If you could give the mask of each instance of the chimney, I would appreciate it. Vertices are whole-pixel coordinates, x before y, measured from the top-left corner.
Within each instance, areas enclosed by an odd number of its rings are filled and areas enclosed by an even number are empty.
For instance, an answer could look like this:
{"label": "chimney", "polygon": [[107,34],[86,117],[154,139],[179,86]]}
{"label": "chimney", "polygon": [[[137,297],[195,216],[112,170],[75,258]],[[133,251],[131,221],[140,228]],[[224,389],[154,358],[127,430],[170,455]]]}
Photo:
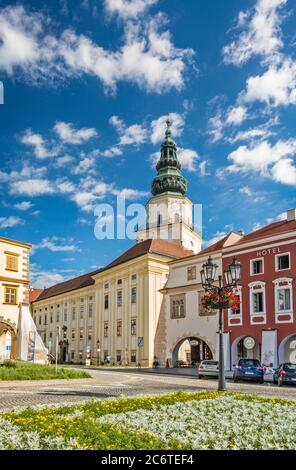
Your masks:
{"label": "chimney", "polygon": [[296,208],[291,209],[287,210],[287,220],[288,222],[293,221],[295,221],[296,219]]}
{"label": "chimney", "polygon": [[239,230],[238,234],[241,236],[244,236],[245,234],[244,230]]}

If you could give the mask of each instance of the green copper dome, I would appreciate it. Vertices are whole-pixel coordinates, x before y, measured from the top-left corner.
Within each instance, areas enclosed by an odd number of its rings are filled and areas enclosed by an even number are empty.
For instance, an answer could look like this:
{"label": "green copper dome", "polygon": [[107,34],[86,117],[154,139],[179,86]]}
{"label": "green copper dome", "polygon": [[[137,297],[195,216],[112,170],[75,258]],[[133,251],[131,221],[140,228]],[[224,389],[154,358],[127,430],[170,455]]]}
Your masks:
{"label": "green copper dome", "polygon": [[165,134],[165,139],[161,146],[161,155],[156,167],[157,175],[152,182],[152,194],[155,196],[166,193],[174,193],[184,195],[187,190],[187,182],[181,173],[181,165],[178,159],[176,145],[172,138],[171,123],[169,115],[166,122],[167,126]]}

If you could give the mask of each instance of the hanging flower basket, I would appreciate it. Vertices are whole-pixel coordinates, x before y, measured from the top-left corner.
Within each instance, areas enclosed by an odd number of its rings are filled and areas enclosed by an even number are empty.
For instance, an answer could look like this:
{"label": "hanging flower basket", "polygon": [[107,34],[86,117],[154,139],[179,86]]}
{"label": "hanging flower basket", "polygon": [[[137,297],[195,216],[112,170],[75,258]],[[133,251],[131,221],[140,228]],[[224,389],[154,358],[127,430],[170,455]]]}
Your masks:
{"label": "hanging flower basket", "polygon": [[228,309],[230,308],[234,310],[238,310],[240,303],[240,299],[237,293],[224,291],[225,292],[206,294],[202,300],[202,304],[205,309]]}

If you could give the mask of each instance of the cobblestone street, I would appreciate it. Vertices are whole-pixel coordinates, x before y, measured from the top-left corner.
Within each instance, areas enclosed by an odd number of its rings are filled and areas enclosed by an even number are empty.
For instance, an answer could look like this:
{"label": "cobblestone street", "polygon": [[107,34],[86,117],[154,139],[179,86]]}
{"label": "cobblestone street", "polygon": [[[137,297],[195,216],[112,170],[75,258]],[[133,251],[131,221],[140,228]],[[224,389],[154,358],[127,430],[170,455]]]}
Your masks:
{"label": "cobblestone street", "polygon": [[[141,371],[103,370],[89,370],[92,379],[67,380],[35,382],[31,381],[17,382],[0,382],[0,409],[6,409],[43,404],[52,404],[66,402],[76,402],[84,400],[114,398],[112,397],[163,393],[181,391],[190,391],[215,390],[217,386],[217,380],[199,380],[193,376],[188,376],[161,374]],[[272,384],[261,385],[250,383],[244,383],[234,384],[230,379],[227,384],[227,391],[256,394],[268,397],[278,397],[296,400],[296,387],[279,387]]]}

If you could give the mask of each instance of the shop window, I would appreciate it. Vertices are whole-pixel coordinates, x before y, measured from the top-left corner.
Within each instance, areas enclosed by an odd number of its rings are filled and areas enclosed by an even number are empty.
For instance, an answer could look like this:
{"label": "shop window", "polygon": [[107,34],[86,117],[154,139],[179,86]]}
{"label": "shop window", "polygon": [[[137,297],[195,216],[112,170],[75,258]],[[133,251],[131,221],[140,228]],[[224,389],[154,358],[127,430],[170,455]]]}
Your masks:
{"label": "shop window", "polygon": [[132,351],[131,352],[131,363],[136,363],[136,351],[134,350]]}
{"label": "shop window", "polygon": [[121,363],[122,357],[121,349],[120,351],[119,349],[116,353],[116,359],[117,363]]}

